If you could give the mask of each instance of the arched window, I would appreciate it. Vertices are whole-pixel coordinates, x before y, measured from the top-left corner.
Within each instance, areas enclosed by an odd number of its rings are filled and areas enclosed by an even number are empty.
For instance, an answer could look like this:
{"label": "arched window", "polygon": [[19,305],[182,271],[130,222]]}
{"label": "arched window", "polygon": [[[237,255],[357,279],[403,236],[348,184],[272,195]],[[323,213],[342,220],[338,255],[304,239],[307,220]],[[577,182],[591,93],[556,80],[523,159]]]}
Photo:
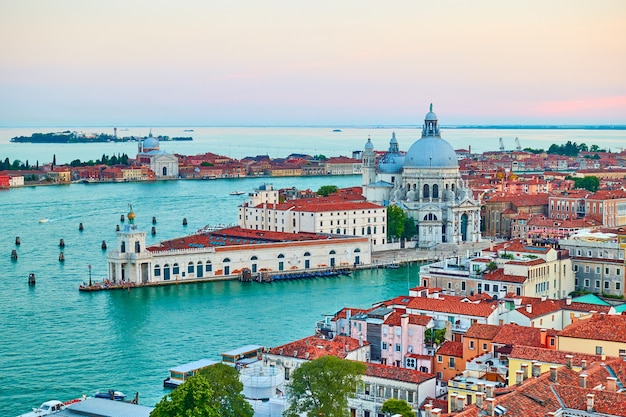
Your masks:
{"label": "arched window", "polygon": [[360,248],[357,248],[353,251],[356,253],[360,253],[361,252]]}
{"label": "arched window", "polygon": [[205,272],[211,272],[212,270],[212,264],[210,260],[207,260],[205,263]]}
{"label": "arched window", "polygon": [[278,257],[280,259],[284,258],[285,256],[283,254],[279,254]]}
{"label": "arched window", "polygon": [[160,265],[155,265],[154,270],[154,276],[156,277],[160,277],[161,275],[161,270]]}
{"label": "arched window", "polygon": [[336,254],[335,250],[332,250],[328,253],[332,255],[335,254]]}
{"label": "arched window", "polygon": [[371,233],[371,226],[368,226],[367,229],[367,234],[370,235]]}
{"label": "arched window", "polygon": [[126,249],[125,241],[122,241],[121,244],[120,251],[121,253],[125,253]]}
{"label": "arched window", "polygon": [[167,167],[164,166],[162,169],[162,174],[163,176],[167,176]]}
{"label": "arched window", "polygon": [[194,271],[194,266],[193,262],[189,262],[188,264],[187,271],[189,273],[193,273]]}
{"label": "arched window", "polygon": [[140,253],[141,251],[140,243],[141,242],[137,241],[135,243],[135,253]]}
{"label": "arched window", "polygon": [[439,193],[438,186],[439,185],[435,184],[433,186],[432,192],[433,190],[433,198],[439,198]]}
{"label": "arched window", "polygon": [[337,228],[336,231],[337,234],[341,234],[341,229],[339,228]]}
{"label": "arched window", "polygon": [[180,268],[178,263],[174,263],[173,266],[173,274],[176,275],[180,274]]}
{"label": "arched window", "polygon": [[308,251],[304,253],[304,256],[307,257],[311,256],[310,251],[309,253]]}
{"label": "arched window", "polygon": [[254,261],[258,259],[257,256],[253,256],[249,259],[253,261]]}
{"label": "arched window", "polygon": [[224,258],[223,263],[229,263],[230,261],[230,259],[228,258]]}
{"label": "arched window", "polygon": [[429,198],[430,196],[430,189],[428,184],[424,184],[423,189],[423,198]]}
{"label": "arched window", "polygon": [[427,214],[429,215],[424,216],[424,221],[435,221],[437,220],[437,216],[431,213]]}

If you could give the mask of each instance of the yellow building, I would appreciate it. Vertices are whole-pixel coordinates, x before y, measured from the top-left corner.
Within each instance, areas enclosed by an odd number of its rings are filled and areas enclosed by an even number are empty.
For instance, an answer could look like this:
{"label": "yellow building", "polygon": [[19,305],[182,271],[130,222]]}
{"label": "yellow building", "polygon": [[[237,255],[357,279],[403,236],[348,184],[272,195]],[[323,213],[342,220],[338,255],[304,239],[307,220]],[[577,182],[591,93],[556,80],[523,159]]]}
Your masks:
{"label": "yellow building", "polygon": [[559,333],[558,344],[558,349],[562,351],[567,351],[579,353],[611,356],[615,357],[626,355],[626,316],[620,315],[594,314],[589,318],[579,320],[569,325]]}

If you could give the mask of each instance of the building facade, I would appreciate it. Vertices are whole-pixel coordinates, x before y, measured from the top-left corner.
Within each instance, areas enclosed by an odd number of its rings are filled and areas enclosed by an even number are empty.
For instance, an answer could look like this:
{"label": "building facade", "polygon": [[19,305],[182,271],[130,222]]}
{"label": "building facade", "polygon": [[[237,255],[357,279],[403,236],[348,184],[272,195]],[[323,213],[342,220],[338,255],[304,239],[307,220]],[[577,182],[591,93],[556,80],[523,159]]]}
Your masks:
{"label": "building facade", "polygon": [[419,247],[431,247],[440,243],[477,242],[481,240],[480,223],[480,202],[474,198],[472,192],[461,178],[456,153],[450,144],[441,138],[436,114],[432,112],[432,104],[431,111],[426,114],[421,138],[414,143],[404,155],[399,151],[398,144],[394,133],[390,142],[389,150],[377,163],[373,143],[368,139],[363,152],[362,175],[363,190],[367,200],[385,206],[394,204],[401,208],[417,225]]}

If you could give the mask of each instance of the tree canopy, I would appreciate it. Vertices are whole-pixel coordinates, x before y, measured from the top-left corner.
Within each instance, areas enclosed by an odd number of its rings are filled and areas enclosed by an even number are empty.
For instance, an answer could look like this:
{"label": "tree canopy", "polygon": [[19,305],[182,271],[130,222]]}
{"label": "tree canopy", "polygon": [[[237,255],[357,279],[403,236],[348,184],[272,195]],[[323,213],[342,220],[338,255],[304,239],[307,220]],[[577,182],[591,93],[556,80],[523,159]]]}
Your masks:
{"label": "tree canopy", "polygon": [[324,356],[315,360],[304,363],[293,372],[288,390],[292,401],[289,407],[283,414],[287,417],[297,417],[303,412],[309,417],[317,417],[322,415],[326,417],[344,417],[349,414],[348,405],[348,396],[352,395],[356,390],[357,383],[361,380],[361,376],[365,373],[366,367],[364,363],[340,359],[334,356]]}
{"label": "tree canopy", "polygon": [[338,188],[337,186],[333,185],[323,185],[318,189],[317,194],[325,197],[329,195],[330,194],[337,192]]}
{"label": "tree canopy", "polygon": [[585,176],[582,178],[574,178],[574,187],[577,189],[584,189],[593,192],[597,191],[599,187],[599,179],[594,176]]}
{"label": "tree canopy", "polygon": [[388,413],[391,415],[400,414],[404,417],[414,417],[415,413],[410,406],[407,401],[393,398],[390,398],[383,403],[381,410],[382,413]]}
{"label": "tree canopy", "polygon": [[406,216],[403,210],[399,207],[395,205],[391,205],[387,207],[387,234],[389,239],[394,238],[402,238],[405,232],[406,220]]}
{"label": "tree canopy", "polygon": [[152,417],[251,417],[255,414],[250,404],[246,401],[242,393],[243,385],[239,379],[237,370],[230,366],[219,363],[202,370],[175,389],[158,403],[150,415]]}
{"label": "tree canopy", "polygon": [[214,400],[214,392],[205,376],[200,375],[196,375],[191,377],[165,397],[155,406],[154,410],[150,413],[150,417],[220,417],[219,407]]}

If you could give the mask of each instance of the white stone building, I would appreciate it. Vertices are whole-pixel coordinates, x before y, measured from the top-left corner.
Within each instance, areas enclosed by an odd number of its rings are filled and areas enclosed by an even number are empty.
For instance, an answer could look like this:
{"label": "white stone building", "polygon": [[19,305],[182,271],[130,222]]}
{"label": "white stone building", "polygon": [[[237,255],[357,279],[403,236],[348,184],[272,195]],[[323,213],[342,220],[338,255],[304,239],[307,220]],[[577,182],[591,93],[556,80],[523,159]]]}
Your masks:
{"label": "white stone building", "polygon": [[369,138],[365,146],[362,165],[363,191],[368,201],[385,206],[394,204],[402,208],[417,224],[419,247],[430,247],[440,243],[477,242],[481,240],[480,223],[480,202],[473,197],[473,193],[461,179],[456,153],[450,144],[441,138],[437,118],[432,109],[426,115],[421,138],[414,143],[404,155],[399,151],[395,133],[391,139],[389,151],[377,163],[373,144]]}
{"label": "white stone building", "polygon": [[238,223],[241,228],[253,230],[263,230],[288,233],[320,233],[338,236],[366,237],[371,243],[372,252],[382,248],[386,243],[387,208],[380,205],[364,201],[351,201],[338,197],[304,198],[279,202],[278,191],[269,186],[264,186],[250,194],[249,201],[239,206],[239,214]]}
{"label": "white stone building", "polygon": [[199,279],[224,279],[237,277],[245,269],[251,270],[253,277],[261,272],[274,273],[282,273],[347,267],[357,264],[371,264],[370,242],[366,237],[333,236],[310,233],[286,233],[243,229],[238,226],[205,233],[196,234],[161,242],[157,245],[146,247],[146,232],[140,230],[129,220],[134,220],[134,212],[128,215],[129,222],[122,231],[117,232],[117,248],[108,251],[108,279],[113,282],[123,282],[137,284],[192,281]]}
{"label": "white stone building", "polygon": [[148,137],[139,143],[138,148],[137,163],[141,165],[147,165],[154,172],[157,179],[165,179],[178,178],[179,171],[178,166],[178,158],[174,155],[167,153],[164,151],[160,150],[159,140],[150,133]]}

